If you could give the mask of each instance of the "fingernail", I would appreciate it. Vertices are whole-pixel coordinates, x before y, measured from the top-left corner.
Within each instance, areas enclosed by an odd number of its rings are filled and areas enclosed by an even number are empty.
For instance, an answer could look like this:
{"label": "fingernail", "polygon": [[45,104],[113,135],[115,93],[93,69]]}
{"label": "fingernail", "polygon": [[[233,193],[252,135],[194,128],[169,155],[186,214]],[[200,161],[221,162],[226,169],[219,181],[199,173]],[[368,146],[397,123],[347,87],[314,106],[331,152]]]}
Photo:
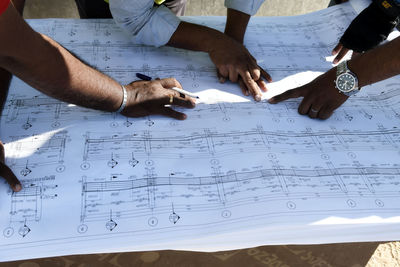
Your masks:
{"label": "fingernail", "polygon": [[257,101],[261,101],[261,95],[255,95],[255,100]]}
{"label": "fingernail", "polygon": [[19,192],[22,188],[23,187],[19,184],[14,185],[14,188],[13,188],[15,192]]}
{"label": "fingernail", "polygon": [[333,63],[335,64],[339,61],[337,59],[334,59]]}
{"label": "fingernail", "polygon": [[274,103],[274,98],[271,98],[267,101],[270,103]]}

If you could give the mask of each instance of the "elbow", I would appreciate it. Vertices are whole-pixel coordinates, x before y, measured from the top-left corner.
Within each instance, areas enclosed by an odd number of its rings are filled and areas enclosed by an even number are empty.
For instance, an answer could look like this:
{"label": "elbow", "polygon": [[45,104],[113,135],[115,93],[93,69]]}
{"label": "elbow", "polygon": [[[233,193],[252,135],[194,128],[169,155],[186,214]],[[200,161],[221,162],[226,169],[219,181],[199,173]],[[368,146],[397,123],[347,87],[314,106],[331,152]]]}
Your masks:
{"label": "elbow", "polygon": [[134,10],[126,6],[127,4],[122,0],[114,0],[110,2],[110,10],[115,21],[118,26],[125,32],[132,36],[136,36],[148,21],[153,13],[154,12],[153,7],[153,2],[147,3],[149,1],[145,1],[136,8]]}
{"label": "elbow", "polygon": [[129,17],[119,17],[114,19],[117,25],[124,31],[134,36],[137,35],[141,28],[139,27],[139,23],[133,19]]}

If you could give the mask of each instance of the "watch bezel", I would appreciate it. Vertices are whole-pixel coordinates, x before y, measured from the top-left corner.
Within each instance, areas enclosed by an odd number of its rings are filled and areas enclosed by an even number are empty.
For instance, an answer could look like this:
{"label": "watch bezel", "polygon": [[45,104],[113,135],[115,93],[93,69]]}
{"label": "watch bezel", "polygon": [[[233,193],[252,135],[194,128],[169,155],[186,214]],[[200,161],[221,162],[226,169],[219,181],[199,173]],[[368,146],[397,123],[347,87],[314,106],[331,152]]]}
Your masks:
{"label": "watch bezel", "polygon": [[[358,81],[356,76],[350,72],[345,72],[340,74],[339,74],[336,79],[336,86],[339,91],[346,93],[348,93],[356,89],[357,89],[357,87]],[[345,76],[349,76],[351,77],[353,82],[353,86],[347,90],[341,87],[340,88],[339,82],[342,77],[344,77]]]}

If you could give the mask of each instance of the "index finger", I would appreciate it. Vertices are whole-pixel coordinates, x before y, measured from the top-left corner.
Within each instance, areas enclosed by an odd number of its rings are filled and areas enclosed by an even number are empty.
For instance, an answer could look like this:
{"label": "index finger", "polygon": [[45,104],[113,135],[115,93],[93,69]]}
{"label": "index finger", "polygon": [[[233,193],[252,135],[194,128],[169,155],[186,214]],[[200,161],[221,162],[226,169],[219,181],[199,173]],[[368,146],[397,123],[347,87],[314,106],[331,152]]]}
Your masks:
{"label": "index finger", "polygon": [[253,96],[256,101],[260,101],[261,99],[261,91],[257,84],[253,79],[248,71],[243,72],[245,73],[240,72],[242,79],[249,91]]}
{"label": "index finger", "polygon": [[269,103],[274,104],[284,101],[291,98],[296,98],[302,96],[302,95],[301,91],[302,87],[298,87],[287,91],[281,94],[275,96],[268,100]]}
{"label": "index finger", "polygon": [[8,183],[13,190],[13,191],[17,192],[21,190],[22,188],[22,187],[18,179],[14,174],[11,169],[2,162],[0,162],[0,176],[4,178]]}

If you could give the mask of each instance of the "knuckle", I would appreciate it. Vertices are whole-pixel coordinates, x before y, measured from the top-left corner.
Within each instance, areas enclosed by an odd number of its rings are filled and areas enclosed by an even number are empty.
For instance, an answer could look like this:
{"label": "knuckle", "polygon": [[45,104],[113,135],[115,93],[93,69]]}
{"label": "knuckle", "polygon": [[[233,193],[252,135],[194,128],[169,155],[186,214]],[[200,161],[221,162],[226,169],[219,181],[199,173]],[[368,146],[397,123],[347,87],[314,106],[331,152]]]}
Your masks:
{"label": "knuckle", "polygon": [[260,73],[258,72],[253,72],[252,74],[253,80],[257,81],[260,80]]}

